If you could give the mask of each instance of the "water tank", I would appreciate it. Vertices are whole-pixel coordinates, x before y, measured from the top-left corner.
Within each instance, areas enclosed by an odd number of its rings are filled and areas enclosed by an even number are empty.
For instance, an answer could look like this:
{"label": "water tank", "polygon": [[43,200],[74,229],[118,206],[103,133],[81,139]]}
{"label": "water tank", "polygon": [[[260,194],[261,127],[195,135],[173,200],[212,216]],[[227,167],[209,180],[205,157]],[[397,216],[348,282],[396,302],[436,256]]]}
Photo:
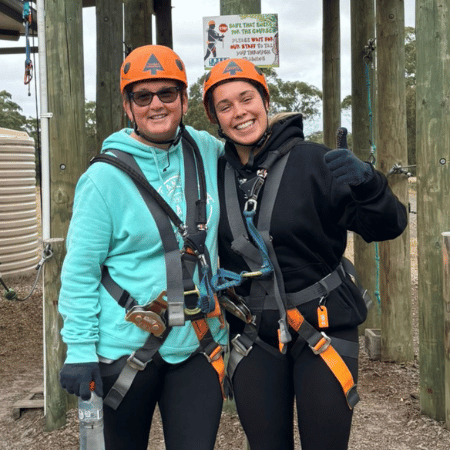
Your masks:
{"label": "water tank", "polygon": [[25,132],[0,128],[0,272],[3,277],[15,275],[27,275],[35,272],[36,265],[39,261],[39,240],[38,235],[36,175],[34,140]]}

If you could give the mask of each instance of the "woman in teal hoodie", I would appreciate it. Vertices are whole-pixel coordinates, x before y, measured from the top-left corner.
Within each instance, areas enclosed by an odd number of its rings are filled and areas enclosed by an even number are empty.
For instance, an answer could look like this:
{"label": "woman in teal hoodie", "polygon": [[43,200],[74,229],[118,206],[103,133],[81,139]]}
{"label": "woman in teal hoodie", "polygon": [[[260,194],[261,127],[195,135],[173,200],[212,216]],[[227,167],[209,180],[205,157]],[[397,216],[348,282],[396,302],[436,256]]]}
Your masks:
{"label": "woman in teal hoodie", "polygon": [[[167,47],[152,45],[138,48],[128,55],[120,70],[124,110],[134,125],[134,129],[127,128],[113,134],[104,141],[101,155],[80,178],[76,189],[72,219],[67,238],[67,252],[62,271],[59,310],[64,320],[62,336],[67,346],[67,357],[60,374],[61,384],[68,392],[87,400],[94,382],[96,392],[104,398],[105,443],[107,449],[146,449],[154,410],[157,403],[162,417],[166,448],[174,450],[213,450],[222,407],[224,371],[222,353],[227,341],[227,334],[216,296],[208,282],[217,269],[217,232],[219,217],[217,183],[217,160],[223,150],[222,143],[208,134],[183,126],[182,119],[187,110],[187,80],[184,65],[178,55]],[[142,176],[139,182],[133,181],[133,173]],[[130,164],[133,169],[128,173],[123,172]]]}

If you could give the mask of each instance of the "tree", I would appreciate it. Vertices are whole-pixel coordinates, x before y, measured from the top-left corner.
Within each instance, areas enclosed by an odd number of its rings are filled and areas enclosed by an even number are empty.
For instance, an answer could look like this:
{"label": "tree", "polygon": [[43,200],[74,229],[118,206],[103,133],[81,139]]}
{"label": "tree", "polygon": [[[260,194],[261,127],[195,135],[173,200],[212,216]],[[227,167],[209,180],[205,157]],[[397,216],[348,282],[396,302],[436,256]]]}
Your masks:
{"label": "tree", "polygon": [[[416,44],[415,29],[412,27],[405,27],[405,84],[406,92],[407,136],[408,158],[408,165],[416,165]],[[412,173],[415,174],[415,168],[413,168]]]}
{"label": "tree", "polygon": [[188,110],[182,121],[187,125],[189,125],[198,130],[204,130],[217,137],[217,126],[210,123],[203,106],[202,92],[203,83],[208,73],[204,73],[190,88],[189,93]]}
{"label": "tree", "polygon": [[0,127],[6,128],[19,131],[27,131],[27,121],[26,117],[21,114],[22,108],[17,104],[13,102],[11,94],[4,90],[0,92]]}

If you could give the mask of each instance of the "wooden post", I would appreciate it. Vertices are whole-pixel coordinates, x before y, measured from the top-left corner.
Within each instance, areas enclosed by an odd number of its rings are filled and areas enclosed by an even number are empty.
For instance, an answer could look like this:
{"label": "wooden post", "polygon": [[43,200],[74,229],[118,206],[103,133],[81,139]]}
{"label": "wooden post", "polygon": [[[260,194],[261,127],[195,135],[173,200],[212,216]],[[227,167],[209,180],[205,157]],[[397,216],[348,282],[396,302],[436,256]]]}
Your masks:
{"label": "wooden post", "polygon": [[449,261],[450,255],[450,232],[442,232],[443,240],[443,293],[444,325],[444,347],[445,345],[444,354],[444,384],[445,382],[444,390],[445,394],[444,398],[445,416],[445,420],[446,428],[450,430],[450,265]]}
{"label": "wooden post", "polygon": [[[45,10],[48,86],[48,101],[49,111],[53,116],[49,123],[50,177],[50,233],[52,238],[65,238],[70,221],[75,187],[79,177],[86,167],[85,122],[85,113],[82,19],[82,0],[46,0]],[[57,310],[60,282],[61,265],[64,257],[64,244],[54,244],[53,249],[53,257],[44,265],[44,302],[45,380],[46,430],[50,431],[63,426],[66,422],[65,414],[67,407],[68,397],[59,385],[59,372],[65,356],[65,348],[60,337],[61,319]]]}
{"label": "wooden post", "polygon": [[132,49],[145,45],[149,45],[152,44],[152,16],[154,12],[153,0],[126,0],[125,5],[125,42],[126,46]]}
{"label": "wooden post", "polygon": [[450,87],[450,30],[448,26],[448,16],[450,12],[450,0],[439,1],[435,0],[429,1],[418,0],[416,18],[417,63],[416,80],[416,118],[417,172],[418,188],[417,195],[419,295],[419,309],[420,401],[422,413],[440,421],[445,421],[445,380],[444,361],[446,357],[444,341],[444,303],[442,299],[442,243],[441,232],[448,230],[450,219],[450,211],[448,207],[448,194],[450,187],[450,106],[448,98]]}
{"label": "wooden post", "polygon": [[154,11],[156,18],[156,44],[160,45],[164,45],[168,47],[173,48],[172,24],[171,5],[171,1],[165,0],[154,0]]}
{"label": "wooden post", "polygon": [[252,14],[261,14],[261,0],[220,0],[220,15],[229,15]]}
{"label": "wooden post", "polygon": [[323,0],[323,70],[323,128],[324,144],[331,148],[335,148],[336,134],[337,130],[340,126],[341,105],[340,72],[340,23],[339,0]]}
{"label": "wooden post", "polygon": [[96,5],[97,27],[97,78],[96,101],[97,148],[93,156],[100,151],[103,140],[112,133],[119,130],[123,127],[123,123],[122,100],[120,92],[120,69],[124,56],[123,47],[122,2],[118,2],[114,0],[97,0]]}
{"label": "wooden post", "polygon": [[[373,87],[374,73],[369,60],[364,58],[366,54],[365,49],[369,40],[375,38],[375,25],[374,4],[373,0],[362,0],[358,2],[351,2],[351,57],[352,79],[352,125],[353,151],[362,161],[368,161],[370,153],[370,141],[375,138],[371,135],[371,129],[369,115],[369,100],[366,76],[366,70],[369,71],[371,89],[370,93],[372,113],[374,112],[373,95],[374,91]],[[380,328],[380,306],[375,294],[376,289],[377,267],[376,260],[375,243],[367,244],[360,236],[355,234],[353,238],[354,246],[354,261],[361,283],[369,292],[373,302],[373,306],[369,311],[367,319],[360,329],[362,335],[365,328]],[[375,53],[370,56],[375,64]],[[369,65],[366,68],[366,60]]]}
{"label": "wooden post", "polygon": [[[394,164],[407,165],[406,108],[404,72],[405,68],[404,39],[404,0],[377,0],[376,16],[377,20],[377,76],[378,98],[377,108],[378,134],[377,150],[379,164],[378,169],[387,174]],[[412,334],[410,252],[409,227],[396,240],[380,243],[381,272],[380,283],[382,304],[381,311],[381,360],[401,362],[413,359]],[[390,186],[401,202],[407,206],[409,202],[407,177],[401,173],[388,176]]]}

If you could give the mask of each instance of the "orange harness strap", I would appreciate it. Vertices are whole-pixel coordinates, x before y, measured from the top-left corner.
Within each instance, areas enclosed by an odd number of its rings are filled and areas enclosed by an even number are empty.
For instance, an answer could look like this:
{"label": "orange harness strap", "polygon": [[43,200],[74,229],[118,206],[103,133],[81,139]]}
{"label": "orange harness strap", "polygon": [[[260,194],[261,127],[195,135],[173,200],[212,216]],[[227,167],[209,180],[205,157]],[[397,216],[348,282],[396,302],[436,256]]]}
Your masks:
{"label": "orange harness strap", "polygon": [[[225,365],[223,355],[223,348],[213,340],[209,327],[206,320],[203,318],[191,322],[196,333],[204,354],[215,370],[219,378],[219,381],[223,398],[226,399],[224,384],[225,380]],[[202,345],[204,340],[209,341],[209,343],[205,346]],[[213,350],[209,350],[211,346]]]}
{"label": "orange harness strap", "polygon": [[302,337],[306,340],[313,352],[321,357],[330,369],[339,382],[344,392],[349,408],[353,409],[359,399],[356,389],[352,374],[341,357],[331,344],[331,339],[323,333],[321,333],[322,337],[318,341],[314,338],[317,342],[312,343],[311,339],[307,338],[302,335],[302,327],[312,327],[304,318],[297,308],[287,310],[287,316],[289,325]]}

